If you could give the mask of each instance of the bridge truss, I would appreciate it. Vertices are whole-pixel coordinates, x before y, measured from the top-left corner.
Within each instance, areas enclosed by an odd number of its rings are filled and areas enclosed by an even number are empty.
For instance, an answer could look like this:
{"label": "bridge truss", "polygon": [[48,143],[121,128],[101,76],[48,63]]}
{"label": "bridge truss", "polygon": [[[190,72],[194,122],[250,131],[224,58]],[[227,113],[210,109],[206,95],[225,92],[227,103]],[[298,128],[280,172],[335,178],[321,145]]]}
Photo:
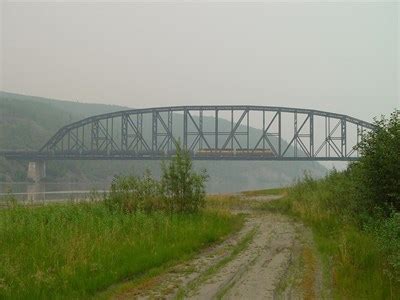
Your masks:
{"label": "bridge truss", "polygon": [[194,159],[205,160],[340,160],[346,161],[358,159],[359,154],[355,146],[359,143],[364,131],[375,129],[373,124],[345,115],[315,110],[264,106],[177,106],[172,107],[148,108],[122,111],[93,116],[65,126],[58,130],[38,152],[29,152],[7,153],[7,157],[13,159],[119,159],[163,159],[173,156],[178,142],[185,149],[189,150]]}

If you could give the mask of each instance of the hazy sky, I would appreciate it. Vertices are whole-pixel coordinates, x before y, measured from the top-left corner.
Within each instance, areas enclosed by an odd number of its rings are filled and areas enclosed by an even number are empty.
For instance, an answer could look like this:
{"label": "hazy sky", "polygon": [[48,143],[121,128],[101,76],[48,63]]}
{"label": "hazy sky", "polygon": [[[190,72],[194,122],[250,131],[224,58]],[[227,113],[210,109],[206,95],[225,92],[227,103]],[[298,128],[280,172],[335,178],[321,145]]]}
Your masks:
{"label": "hazy sky", "polygon": [[111,103],[135,107],[193,104],[243,104],[289,106],[320,109],[348,114],[366,120],[400,106],[400,54],[399,3],[284,3],[182,3],[170,2],[166,4],[116,3],[38,3],[4,2],[1,15],[2,90],[11,92],[85,102]]}

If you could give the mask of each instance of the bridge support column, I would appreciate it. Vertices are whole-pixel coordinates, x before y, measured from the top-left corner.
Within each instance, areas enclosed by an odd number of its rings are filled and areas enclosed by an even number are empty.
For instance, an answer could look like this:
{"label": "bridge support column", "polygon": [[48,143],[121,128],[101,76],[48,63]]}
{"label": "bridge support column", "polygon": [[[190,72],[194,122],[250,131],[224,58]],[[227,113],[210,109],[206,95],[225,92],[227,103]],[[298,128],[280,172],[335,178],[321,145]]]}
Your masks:
{"label": "bridge support column", "polygon": [[41,161],[33,161],[29,162],[27,176],[27,178],[31,179],[35,182],[39,182],[42,178],[46,177],[46,165],[44,160],[39,160]]}

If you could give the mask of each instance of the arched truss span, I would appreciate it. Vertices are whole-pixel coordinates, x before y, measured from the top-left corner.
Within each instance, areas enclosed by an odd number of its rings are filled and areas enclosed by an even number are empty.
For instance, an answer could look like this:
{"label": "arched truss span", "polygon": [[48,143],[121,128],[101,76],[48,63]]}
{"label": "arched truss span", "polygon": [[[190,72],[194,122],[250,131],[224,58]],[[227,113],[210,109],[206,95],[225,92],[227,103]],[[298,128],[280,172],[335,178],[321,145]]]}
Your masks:
{"label": "arched truss span", "polygon": [[38,155],[47,159],[162,159],[173,156],[176,144],[180,142],[183,148],[189,150],[194,159],[243,160],[356,160],[358,156],[357,146],[364,131],[375,129],[373,124],[345,115],[315,110],[293,108],[262,106],[177,106],[128,110],[99,115],[87,118],[63,127],[39,150]]}

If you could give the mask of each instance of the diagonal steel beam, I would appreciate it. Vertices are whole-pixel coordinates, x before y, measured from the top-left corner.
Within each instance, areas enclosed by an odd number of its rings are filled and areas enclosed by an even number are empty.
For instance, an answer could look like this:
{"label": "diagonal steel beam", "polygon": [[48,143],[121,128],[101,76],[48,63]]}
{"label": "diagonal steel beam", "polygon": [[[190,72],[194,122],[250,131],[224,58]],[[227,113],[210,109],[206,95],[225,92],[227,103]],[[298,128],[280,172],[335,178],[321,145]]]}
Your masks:
{"label": "diagonal steel beam", "polygon": [[211,149],[211,147],[206,139],[205,139],[203,130],[200,128],[199,127],[195,121],[189,110],[188,109],[187,114],[193,123],[201,138],[204,142],[208,148],[209,149]]}
{"label": "diagonal steel beam", "polygon": [[71,150],[75,148],[75,147],[79,150],[88,150],[88,148],[84,145],[84,141],[81,141],[78,136],[78,134],[74,134],[76,133],[72,130],[70,132],[74,142],[74,145],[72,149]]}
{"label": "diagonal steel beam", "polygon": [[334,133],[335,133],[340,124],[340,120],[333,129],[329,131],[327,137],[326,136],[325,140],[320,146],[315,153],[315,155],[316,157],[328,142],[329,144],[329,141]]}
{"label": "diagonal steel beam", "polygon": [[267,141],[267,142],[276,156],[278,156],[278,154],[275,148],[272,144],[267,135],[267,133],[270,128],[274,122],[279,113],[280,112],[276,112],[276,113],[272,119],[269,123],[266,129],[264,130],[262,135],[256,144],[256,145],[253,150],[257,149],[258,145],[262,142],[260,141]]}
{"label": "diagonal steel beam", "polygon": [[237,123],[236,123],[234,127],[231,131],[227,139],[224,144],[223,143],[222,149],[225,149],[227,145],[228,145],[232,138],[233,139],[235,135],[235,133],[241,124],[241,123],[246,115],[248,115],[249,111],[247,110],[245,110],[240,117]]}
{"label": "diagonal steel beam", "polygon": [[132,120],[129,114],[128,117],[128,122],[131,127],[134,131],[136,135],[140,141],[142,146],[144,146],[147,151],[150,151],[150,148],[147,143],[144,139],[142,134]]}
{"label": "diagonal steel beam", "polygon": [[112,135],[110,135],[108,131],[100,121],[99,124],[99,128],[102,132],[104,135],[104,137],[107,141],[107,145],[111,143],[112,148],[114,148],[111,150],[120,150],[119,146],[117,144],[114,140]]}
{"label": "diagonal steel beam", "polygon": [[306,123],[310,118],[310,115],[308,115],[304,121],[298,129],[294,132],[294,136],[282,154],[283,157],[285,155],[287,151],[293,143],[294,141],[298,139],[298,135],[301,131]]}
{"label": "diagonal steel beam", "polygon": [[175,139],[171,130],[173,129],[171,128],[169,128],[166,124],[164,120],[162,118],[159,113],[157,113],[157,117],[163,127],[166,132],[168,139],[168,143],[171,139],[176,147],[178,145],[178,141]]}

